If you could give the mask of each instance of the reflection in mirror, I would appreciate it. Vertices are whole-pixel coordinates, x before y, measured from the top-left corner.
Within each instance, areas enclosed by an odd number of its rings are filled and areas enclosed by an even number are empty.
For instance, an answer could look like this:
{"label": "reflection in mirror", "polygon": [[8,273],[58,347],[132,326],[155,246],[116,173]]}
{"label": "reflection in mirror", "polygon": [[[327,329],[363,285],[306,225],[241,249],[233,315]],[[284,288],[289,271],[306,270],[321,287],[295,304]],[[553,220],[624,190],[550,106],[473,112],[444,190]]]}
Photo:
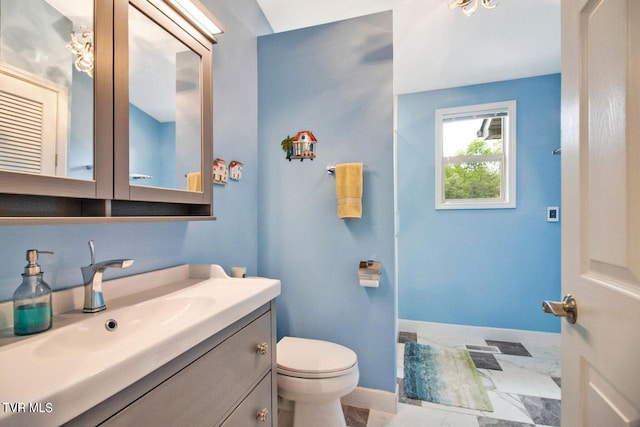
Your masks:
{"label": "reflection in mirror", "polygon": [[200,187],[195,185],[197,180],[191,179],[194,185],[188,187],[187,176],[201,171],[201,112],[202,106],[200,80],[200,56],[134,7],[129,4],[129,168],[131,184],[195,191],[201,191]]}
{"label": "reflection in mirror", "polygon": [[[93,110],[94,86],[90,71],[93,64],[93,0],[0,0],[0,169],[25,173],[61,176],[93,180]],[[82,49],[72,50],[74,35]]]}

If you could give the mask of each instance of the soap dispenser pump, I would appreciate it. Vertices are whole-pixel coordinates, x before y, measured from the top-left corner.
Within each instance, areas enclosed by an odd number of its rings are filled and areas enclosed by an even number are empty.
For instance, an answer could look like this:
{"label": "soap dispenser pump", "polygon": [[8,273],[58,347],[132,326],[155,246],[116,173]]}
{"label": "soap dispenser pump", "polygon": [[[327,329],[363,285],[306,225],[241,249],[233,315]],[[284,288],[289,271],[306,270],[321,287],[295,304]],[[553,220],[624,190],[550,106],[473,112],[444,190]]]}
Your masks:
{"label": "soap dispenser pump", "polygon": [[51,289],[43,279],[43,274],[40,267],[37,262],[39,254],[53,254],[53,252],[30,249],[26,251],[26,259],[29,263],[24,267],[23,281],[13,295],[14,321],[14,331],[15,335],[28,335],[38,333],[50,329],[52,325],[52,293]]}

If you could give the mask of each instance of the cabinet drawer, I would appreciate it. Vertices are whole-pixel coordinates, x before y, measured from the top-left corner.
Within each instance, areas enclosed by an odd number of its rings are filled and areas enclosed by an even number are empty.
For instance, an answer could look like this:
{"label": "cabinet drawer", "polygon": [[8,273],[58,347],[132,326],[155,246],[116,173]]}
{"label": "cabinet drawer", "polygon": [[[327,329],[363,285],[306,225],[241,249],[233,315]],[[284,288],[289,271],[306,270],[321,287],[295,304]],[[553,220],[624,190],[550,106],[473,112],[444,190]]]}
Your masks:
{"label": "cabinet drawer", "polygon": [[[257,319],[179,372],[106,421],[103,425],[114,426],[148,425],[179,426],[208,426],[217,425],[222,417],[228,413],[251,387],[271,369],[271,320],[269,311]],[[264,355],[257,351],[257,346],[263,343],[269,345]]]}
{"label": "cabinet drawer", "polygon": [[271,387],[271,375],[267,374],[263,379],[221,426],[222,427],[260,427],[273,426],[273,411],[277,409],[272,408]]}

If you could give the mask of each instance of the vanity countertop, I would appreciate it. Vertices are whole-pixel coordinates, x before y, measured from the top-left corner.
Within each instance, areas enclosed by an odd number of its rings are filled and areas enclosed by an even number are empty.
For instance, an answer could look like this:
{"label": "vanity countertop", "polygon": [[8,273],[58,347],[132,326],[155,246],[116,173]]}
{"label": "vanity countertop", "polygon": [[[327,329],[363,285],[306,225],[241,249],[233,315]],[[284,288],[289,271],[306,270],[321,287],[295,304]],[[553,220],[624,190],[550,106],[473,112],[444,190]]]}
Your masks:
{"label": "vanity countertop", "polygon": [[0,425],[60,425],[89,409],[275,298],[280,294],[280,280],[264,278],[230,278],[219,265],[183,265],[103,282],[103,289],[107,310],[93,314],[82,314],[82,287],[54,293],[53,329],[42,333],[25,337],[13,337],[12,327],[0,331]]}

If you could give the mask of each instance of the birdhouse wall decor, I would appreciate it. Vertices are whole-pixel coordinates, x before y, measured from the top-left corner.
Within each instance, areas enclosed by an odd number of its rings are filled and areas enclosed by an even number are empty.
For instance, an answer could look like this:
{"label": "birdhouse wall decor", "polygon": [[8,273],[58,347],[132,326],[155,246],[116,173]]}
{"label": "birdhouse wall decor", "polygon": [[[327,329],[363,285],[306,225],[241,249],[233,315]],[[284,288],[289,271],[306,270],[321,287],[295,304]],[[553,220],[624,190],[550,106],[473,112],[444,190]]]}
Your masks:
{"label": "birdhouse wall decor", "polygon": [[229,170],[228,172],[226,161],[220,158],[216,158],[213,163],[213,183],[215,184],[226,185],[228,180]]}
{"label": "birdhouse wall decor", "polygon": [[297,133],[293,138],[288,135],[287,138],[283,139],[281,143],[281,147],[286,154],[286,158],[290,161],[293,159],[299,159],[302,161],[305,159],[313,160],[315,157],[317,140],[311,131],[305,130]]}
{"label": "birdhouse wall decor", "polygon": [[242,175],[243,165],[242,163],[236,160],[232,160],[229,165],[229,175],[231,179],[238,181],[240,180]]}

